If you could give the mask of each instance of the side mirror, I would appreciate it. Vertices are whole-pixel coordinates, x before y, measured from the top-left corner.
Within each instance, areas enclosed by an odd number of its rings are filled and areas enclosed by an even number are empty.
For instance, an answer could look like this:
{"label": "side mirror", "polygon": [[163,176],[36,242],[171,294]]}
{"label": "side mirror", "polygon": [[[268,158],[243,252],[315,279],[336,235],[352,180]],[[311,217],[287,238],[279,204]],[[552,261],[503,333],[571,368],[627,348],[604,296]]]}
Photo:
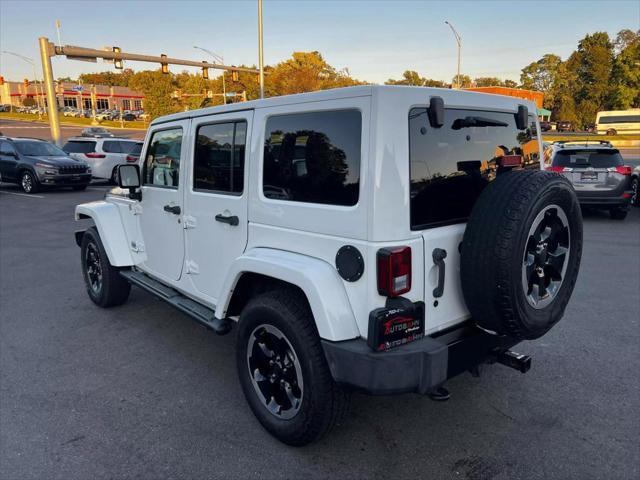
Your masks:
{"label": "side mirror", "polygon": [[430,98],[429,106],[428,111],[428,116],[430,125],[434,128],[441,128],[444,124],[444,100],[440,97],[435,96]]}
{"label": "side mirror", "polygon": [[136,164],[122,164],[118,166],[118,183],[121,188],[129,190],[129,198],[139,200],[141,199],[141,193],[135,190],[141,186],[139,166]]}
{"label": "side mirror", "polygon": [[528,120],[528,108],[519,104],[517,112],[515,115],[516,126],[518,130],[523,130],[527,128]]}

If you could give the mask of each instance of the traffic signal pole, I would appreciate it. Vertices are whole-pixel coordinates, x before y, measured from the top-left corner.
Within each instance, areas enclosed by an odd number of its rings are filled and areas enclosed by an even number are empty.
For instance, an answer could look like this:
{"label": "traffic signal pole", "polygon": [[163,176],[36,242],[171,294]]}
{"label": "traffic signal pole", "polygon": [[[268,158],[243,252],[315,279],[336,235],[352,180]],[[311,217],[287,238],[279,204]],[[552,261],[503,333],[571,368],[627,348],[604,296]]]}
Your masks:
{"label": "traffic signal pole", "polygon": [[39,37],[39,43],[47,97],[49,120],[52,138],[55,143],[60,145],[61,141],[60,127],[51,60],[52,56],[65,56],[71,60],[95,61],[99,58],[106,60],[113,60],[116,68],[120,68],[124,60],[161,64],[163,73],[168,73],[168,65],[176,65],[198,67],[204,71],[209,68],[218,69],[234,73],[243,72],[260,75],[262,86],[264,73],[262,68],[259,70],[213,63],[204,61],[200,62],[168,57],[166,55],[154,56],[121,52],[118,47],[113,47],[112,51],[92,49],[73,46],[56,46],[45,37]]}
{"label": "traffic signal pole", "polygon": [[52,45],[46,37],[40,37],[39,42],[44,80],[47,102],[47,108],[50,127],[52,140],[56,145],[61,146],[62,142],[60,127],[58,107],[56,98],[51,58],[52,54],[51,49]]}

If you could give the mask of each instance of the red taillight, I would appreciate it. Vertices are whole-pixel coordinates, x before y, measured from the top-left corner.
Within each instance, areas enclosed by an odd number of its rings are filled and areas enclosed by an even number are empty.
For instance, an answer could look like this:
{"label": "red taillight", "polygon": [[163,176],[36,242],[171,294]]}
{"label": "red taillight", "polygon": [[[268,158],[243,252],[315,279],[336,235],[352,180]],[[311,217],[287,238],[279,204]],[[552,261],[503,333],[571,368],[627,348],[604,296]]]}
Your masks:
{"label": "red taillight", "polygon": [[89,153],[85,153],[85,156],[89,158],[105,158],[106,156],[107,155],[93,152],[87,152]]}
{"label": "red taillight", "polygon": [[129,163],[133,163],[137,162],[138,158],[138,157],[130,155],[127,155],[126,160]]}
{"label": "red taillight", "polygon": [[516,167],[521,165],[523,159],[522,155],[505,155],[499,158],[499,163],[501,167]]}
{"label": "red taillight", "polygon": [[545,170],[553,172],[560,173],[564,172],[564,167],[556,166],[550,166],[545,168],[547,169]]}
{"label": "red taillight", "polygon": [[616,166],[615,170],[616,170],[617,173],[627,176],[625,175],[631,175],[632,171],[631,167],[626,165],[622,165],[620,166]]}
{"label": "red taillight", "polygon": [[377,279],[378,291],[380,295],[391,297],[396,297],[411,290],[411,278],[412,274],[411,267],[411,247],[399,247],[383,248],[377,251]]}

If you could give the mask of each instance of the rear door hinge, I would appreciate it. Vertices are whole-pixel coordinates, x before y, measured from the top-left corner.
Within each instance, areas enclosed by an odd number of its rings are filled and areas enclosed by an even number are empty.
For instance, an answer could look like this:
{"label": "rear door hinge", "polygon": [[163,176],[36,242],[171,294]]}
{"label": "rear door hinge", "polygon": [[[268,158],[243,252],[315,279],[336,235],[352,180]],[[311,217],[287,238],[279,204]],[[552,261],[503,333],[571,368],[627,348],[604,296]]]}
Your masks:
{"label": "rear door hinge", "polygon": [[196,218],[192,216],[188,215],[184,215],[183,218],[183,228],[186,229],[191,229],[196,228],[197,222]]}
{"label": "rear door hinge", "polygon": [[189,274],[199,274],[199,267],[197,263],[191,260],[187,260],[185,263],[186,269],[186,273]]}
{"label": "rear door hinge", "polygon": [[138,253],[143,252],[145,251],[145,247],[143,242],[139,241],[131,241],[131,250],[134,252]]}

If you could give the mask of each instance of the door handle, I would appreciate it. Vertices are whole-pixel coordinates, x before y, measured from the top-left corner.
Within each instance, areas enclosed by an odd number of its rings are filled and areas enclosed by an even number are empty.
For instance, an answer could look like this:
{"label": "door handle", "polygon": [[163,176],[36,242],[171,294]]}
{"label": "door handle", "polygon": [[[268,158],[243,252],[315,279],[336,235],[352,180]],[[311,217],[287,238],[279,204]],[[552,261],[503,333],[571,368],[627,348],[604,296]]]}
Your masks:
{"label": "door handle", "polygon": [[432,256],[434,264],[438,267],[438,282],[437,286],[433,290],[433,297],[438,298],[443,295],[445,280],[445,264],[444,259],[446,258],[447,254],[446,250],[437,248],[432,251]]}
{"label": "door handle", "polygon": [[177,215],[181,214],[181,210],[180,206],[177,206],[165,205],[163,208],[165,212],[171,213]]}
{"label": "door handle", "polygon": [[225,216],[221,214],[217,214],[214,219],[219,222],[226,223],[232,226],[236,226],[239,225],[239,220],[237,216]]}

